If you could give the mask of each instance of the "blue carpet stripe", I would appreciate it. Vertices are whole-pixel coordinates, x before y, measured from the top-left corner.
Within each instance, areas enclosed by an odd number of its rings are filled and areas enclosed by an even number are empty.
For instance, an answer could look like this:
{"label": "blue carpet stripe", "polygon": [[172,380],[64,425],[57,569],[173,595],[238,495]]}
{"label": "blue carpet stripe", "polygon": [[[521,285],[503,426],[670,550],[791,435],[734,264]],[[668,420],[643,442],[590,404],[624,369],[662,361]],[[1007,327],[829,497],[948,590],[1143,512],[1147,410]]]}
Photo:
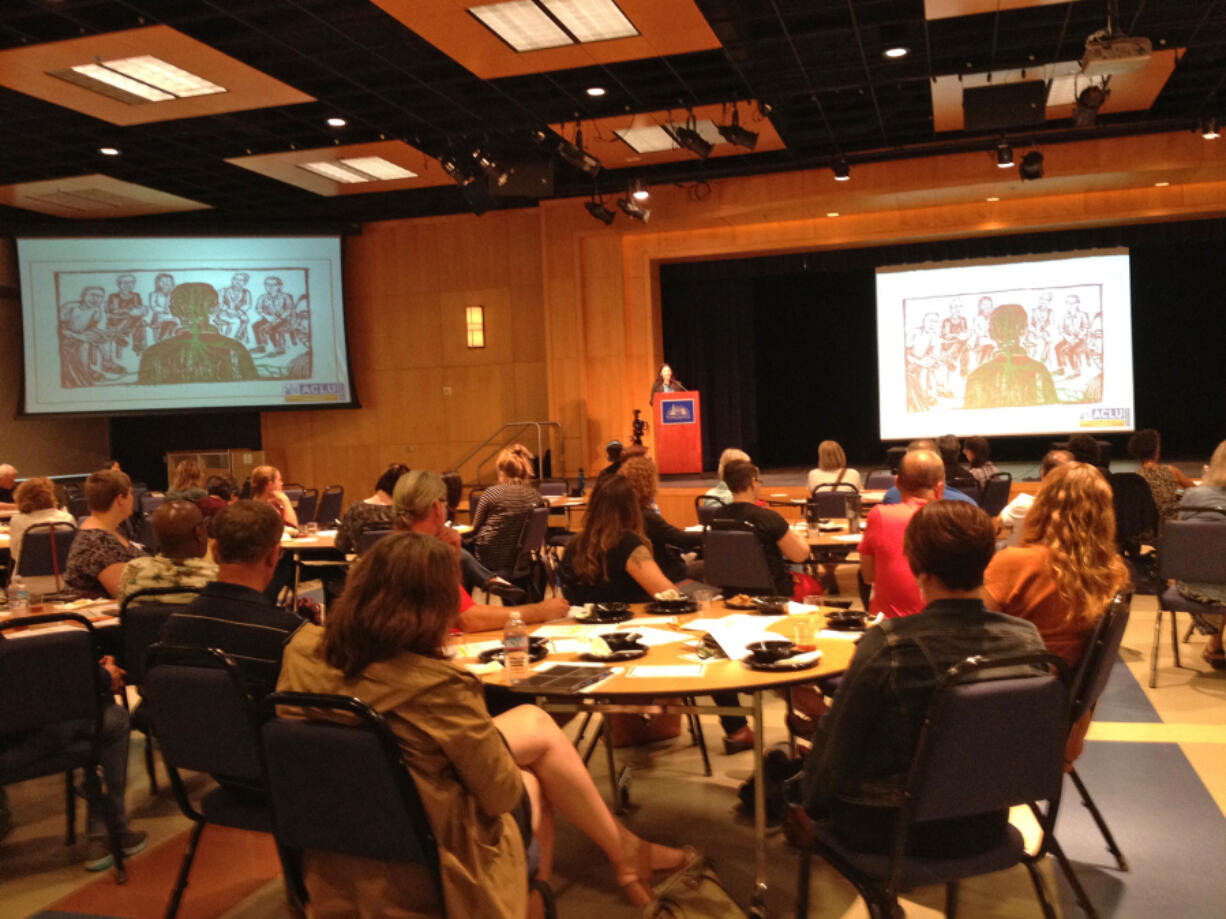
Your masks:
{"label": "blue carpet stripe", "polygon": [[1126,664],[1118,658],[1113,666],[1109,681],[1099,700],[1094,717],[1096,721],[1110,722],[1161,723],[1162,719]]}

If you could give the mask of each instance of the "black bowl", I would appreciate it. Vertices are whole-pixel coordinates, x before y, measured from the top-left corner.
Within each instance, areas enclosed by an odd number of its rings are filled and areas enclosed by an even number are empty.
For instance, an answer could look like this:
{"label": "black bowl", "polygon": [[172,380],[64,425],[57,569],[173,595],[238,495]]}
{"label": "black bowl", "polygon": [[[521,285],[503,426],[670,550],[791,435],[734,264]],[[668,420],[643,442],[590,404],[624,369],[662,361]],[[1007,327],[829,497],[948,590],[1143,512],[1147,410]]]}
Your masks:
{"label": "black bowl", "polygon": [[770,639],[749,643],[746,647],[752,656],[753,660],[760,663],[771,663],[794,655],[796,650],[794,643],[785,639]]}
{"label": "black bowl", "polygon": [[863,612],[846,610],[826,614],[826,628],[841,631],[864,631],[867,626],[867,617]]}
{"label": "black bowl", "polygon": [[646,612],[657,615],[673,615],[690,613],[698,610],[698,604],[695,600],[688,598],[681,599],[657,600],[647,603]]}
{"label": "black bowl", "polygon": [[592,613],[588,615],[585,610],[583,614],[574,616],[577,620],[589,623],[614,623],[624,621],[632,618],[633,614],[628,604],[620,602],[593,603]]}
{"label": "black bowl", "polygon": [[754,604],[758,611],[763,614],[774,615],[782,615],[787,613],[788,605],[791,598],[783,596],[754,597]]}
{"label": "black bowl", "polygon": [[[536,663],[544,659],[549,652],[548,639],[529,636],[529,663]],[[503,647],[489,648],[479,654],[478,660],[483,663],[495,661],[505,666],[504,651]]]}
{"label": "black bowl", "polygon": [[588,653],[581,655],[581,660],[604,662],[626,661],[640,658],[646,655],[648,651],[648,647],[639,643],[640,634],[636,632],[619,632],[602,633],[600,636],[610,648],[610,653],[606,655],[599,655]]}

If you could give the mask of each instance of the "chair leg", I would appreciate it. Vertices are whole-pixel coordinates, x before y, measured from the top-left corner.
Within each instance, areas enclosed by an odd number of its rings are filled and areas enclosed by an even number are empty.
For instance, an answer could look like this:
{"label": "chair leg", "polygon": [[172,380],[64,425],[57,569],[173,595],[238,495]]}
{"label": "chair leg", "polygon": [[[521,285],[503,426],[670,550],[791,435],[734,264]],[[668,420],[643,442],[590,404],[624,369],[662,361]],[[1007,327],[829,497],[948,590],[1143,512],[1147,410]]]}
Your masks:
{"label": "chair leg", "polygon": [[1196,624],[1194,619],[1185,632],[1182,640],[1184,644],[1190,643],[1190,639],[1196,630]]}
{"label": "chair leg", "polygon": [[795,919],[807,919],[809,908],[809,895],[811,868],[811,853],[808,847],[801,849],[799,856],[796,908]]}
{"label": "chair leg", "polygon": [[66,829],[65,846],[72,846],[76,840],[75,820],[76,814],[76,794],[74,784],[74,772],[70,770],[65,773],[65,797]]}
{"label": "chair leg", "polygon": [[1076,875],[1071,864],[1053,834],[1048,839],[1048,845],[1074,893],[1075,898],[1087,919],[1098,919],[1098,914]]}
{"label": "chair leg", "polygon": [[179,908],[183,893],[187,885],[188,878],[198,843],[204,828],[205,824],[202,820],[194,825],[181,866],[163,919],[175,919]]}
{"label": "chair leg", "polygon": [[1177,617],[1174,611],[1170,611],[1170,625],[1175,665],[1177,668],[1182,667],[1180,656],[1179,640],[1177,628]]}
{"label": "chair leg", "polygon": [[[710,778],[713,774],[705,741],[705,737],[699,716],[695,714],[688,715],[689,728],[693,742],[700,748],[702,757],[705,776]],[[688,705],[696,705],[695,697],[685,697],[684,702]]]}
{"label": "chair leg", "polygon": [[583,739],[593,717],[593,713],[589,712],[585,714],[578,731],[574,743],[577,749]]}
{"label": "chair leg", "polygon": [[1157,667],[1163,611],[1160,606],[1156,613],[1152,646],[1150,671],[1149,688],[1156,688]]}
{"label": "chair leg", "polygon": [[1026,860],[1025,865],[1035,890],[1036,896],[1040,903],[1045,919],[1058,919],[1049,897],[1046,887],[1036,863]]}
{"label": "chair leg", "polygon": [[151,794],[156,795],[158,790],[155,763],[153,749],[153,737],[152,732],[145,733],[145,748],[144,753],[145,765],[150,785],[150,790]]}
{"label": "chair leg", "polygon": [[1088,809],[1103,837],[1109,851],[1116,859],[1119,869],[1123,871],[1129,871],[1127,861],[1119,848],[1102,815],[1074,767],[1069,774],[1081,797],[1083,805]]}
{"label": "chair leg", "polygon": [[946,883],[945,919],[955,919],[957,910],[959,885],[957,880]]}

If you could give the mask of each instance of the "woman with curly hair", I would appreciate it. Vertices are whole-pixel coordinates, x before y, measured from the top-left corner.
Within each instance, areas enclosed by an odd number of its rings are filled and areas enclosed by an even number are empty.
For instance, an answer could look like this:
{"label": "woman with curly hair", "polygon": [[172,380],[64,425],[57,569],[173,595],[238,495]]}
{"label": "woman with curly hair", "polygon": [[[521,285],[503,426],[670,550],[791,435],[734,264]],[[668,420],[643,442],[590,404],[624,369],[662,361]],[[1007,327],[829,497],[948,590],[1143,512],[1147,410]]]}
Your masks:
{"label": "woman with curly hair", "polygon": [[629,481],[638,499],[643,517],[645,534],[651,543],[653,557],[667,578],[675,582],[701,577],[702,566],[700,561],[688,562],[681,552],[701,549],[702,533],[686,532],[665,520],[655,505],[659,483],[658,470],[654,461],[645,456],[636,456],[625,461],[618,473]]}
{"label": "woman with curly hair", "polygon": [[1030,620],[1038,629],[1048,649],[1075,668],[1094,625],[1117,590],[1129,580],[1128,572],[1118,553],[1115,540],[1115,519],[1111,487],[1095,466],[1073,462],[1055,468],[1045,478],[1023,523],[1020,546],[1005,548],[994,556],[985,573],[984,598],[989,607]]}

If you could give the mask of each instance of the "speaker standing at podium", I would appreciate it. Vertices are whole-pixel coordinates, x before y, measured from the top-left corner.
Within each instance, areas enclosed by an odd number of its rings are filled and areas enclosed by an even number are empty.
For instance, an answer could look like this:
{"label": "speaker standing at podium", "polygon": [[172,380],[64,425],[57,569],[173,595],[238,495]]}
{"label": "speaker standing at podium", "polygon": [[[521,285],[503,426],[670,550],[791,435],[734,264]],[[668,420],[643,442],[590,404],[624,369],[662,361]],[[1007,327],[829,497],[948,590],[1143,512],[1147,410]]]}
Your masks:
{"label": "speaker standing at podium", "polygon": [[672,369],[666,362],[661,367],[651,389],[649,404],[654,405],[654,396],[658,393],[667,393],[688,391],[683,383],[673,377]]}

